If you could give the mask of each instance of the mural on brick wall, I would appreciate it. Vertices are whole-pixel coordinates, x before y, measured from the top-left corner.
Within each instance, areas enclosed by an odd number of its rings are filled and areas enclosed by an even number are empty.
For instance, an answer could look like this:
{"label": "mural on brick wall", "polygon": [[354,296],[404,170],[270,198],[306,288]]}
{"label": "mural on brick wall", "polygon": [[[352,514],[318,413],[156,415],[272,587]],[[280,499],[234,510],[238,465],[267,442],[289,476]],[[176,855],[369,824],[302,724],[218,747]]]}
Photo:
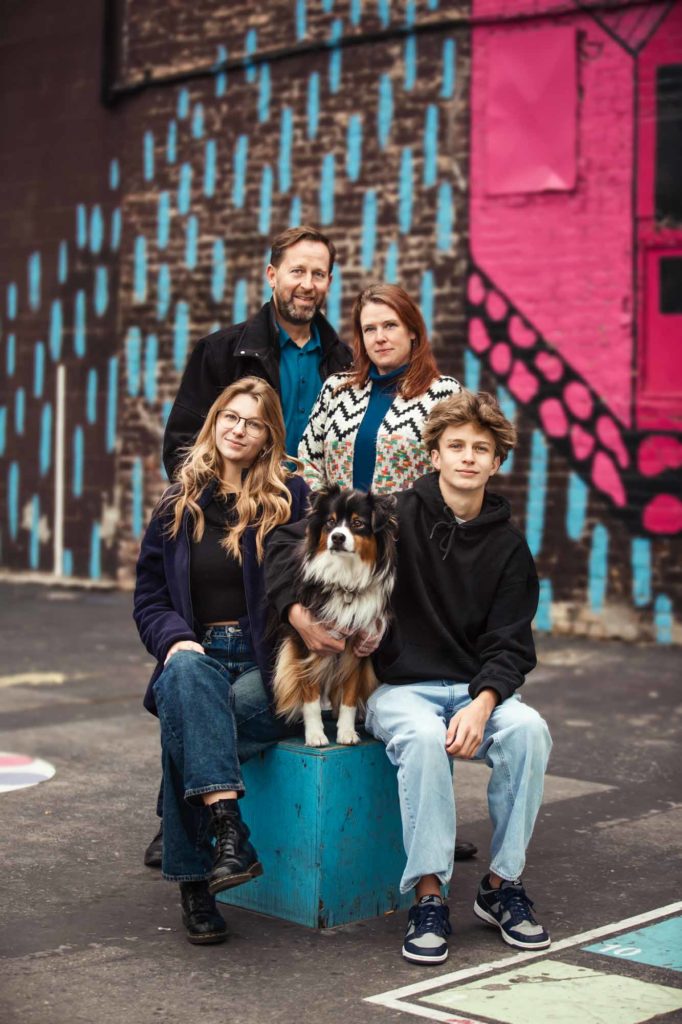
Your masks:
{"label": "mural on brick wall", "polygon": [[[263,274],[270,235],[290,224],[310,220],[328,229],[341,254],[326,312],[343,334],[354,294],[371,277],[398,281],[419,297],[441,366],[471,387],[493,389],[520,430],[520,445],[498,479],[523,523],[543,581],[538,627],[671,639],[682,592],[679,563],[682,383],[674,349],[682,322],[679,304],[682,239],[674,145],[665,148],[658,118],[680,135],[672,110],[682,62],[682,11],[670,2],[587,12],[584,4],[565,4],[561,17],[542,17],[557,5],[520,0],[512,6],[502,1],[374,3],[326,1],[271,5],[273,18],[231,8],[208,20],[208,0],[170,17],[190,20],[171,27],[162,60],[151,1],[130,10],[121,93],[126,93],[125,145],[113,154],[101,202],[74,210],[74,232],[54,253],[30,252],[25,280],[7,280],[2,330],[5,361],[0,429],[3,565],[90,577],[129,578],[143,526],[165,483],[159,457],[163,426],[192,343],[216,326],[242,319],[269,297]],[[133,90],[151,61],[164,75],[205,68],[188,80]],[[110,486],[87,489],[89,471],[102,479],[103,465]]]}

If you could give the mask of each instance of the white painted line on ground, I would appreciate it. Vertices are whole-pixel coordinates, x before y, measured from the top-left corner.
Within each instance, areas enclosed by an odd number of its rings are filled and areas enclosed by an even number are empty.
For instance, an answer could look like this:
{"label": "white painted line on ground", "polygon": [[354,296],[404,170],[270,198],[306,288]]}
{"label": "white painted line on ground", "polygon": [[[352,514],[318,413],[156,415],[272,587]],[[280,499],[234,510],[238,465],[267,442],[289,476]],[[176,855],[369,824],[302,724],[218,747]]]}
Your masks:
{"label": "white painted line on ground", "polygon": [[494,961],[427,979],[373,996],[364,997],[364,1001],[450,1024],[460,1021],[469,1024],[484,1024],[465,1015],[458,1017],[417,1005],[400,1002],[404,998],[476,977],[501,969],[515,966],[528,961],[544,957],[550,957],[563,950],[648,923],[682,911],[682,900],[614,923],[589,930],[556,942],[548,949],[516,954]]}
{"label": "white painted line on ground", "polygon": [[66,680],[66,674],[61,672],[27,672],[0,676],[0,688],[3,688],[20,685],[41,685],[45,684],[56,685],[62,685]]}

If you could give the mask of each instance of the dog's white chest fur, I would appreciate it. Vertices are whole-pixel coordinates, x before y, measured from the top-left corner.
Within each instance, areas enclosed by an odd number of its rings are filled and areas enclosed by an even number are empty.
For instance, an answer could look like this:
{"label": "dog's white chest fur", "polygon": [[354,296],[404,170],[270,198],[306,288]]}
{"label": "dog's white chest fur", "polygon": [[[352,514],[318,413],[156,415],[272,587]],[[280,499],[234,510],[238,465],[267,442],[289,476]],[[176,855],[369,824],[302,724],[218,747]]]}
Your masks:
{"label": "dog's white chest fur", "polygon": [[335,623],[340,628],[354,631],[362,629],[375,630],[376,620],[384,617],[392,575],[375,575],[373,566],[366,563],[355,553],[325,551],[318,554],[305,565],[302,575],[306,583],[314,583],[321,587],[326,598],[322,608],[321,619]]}

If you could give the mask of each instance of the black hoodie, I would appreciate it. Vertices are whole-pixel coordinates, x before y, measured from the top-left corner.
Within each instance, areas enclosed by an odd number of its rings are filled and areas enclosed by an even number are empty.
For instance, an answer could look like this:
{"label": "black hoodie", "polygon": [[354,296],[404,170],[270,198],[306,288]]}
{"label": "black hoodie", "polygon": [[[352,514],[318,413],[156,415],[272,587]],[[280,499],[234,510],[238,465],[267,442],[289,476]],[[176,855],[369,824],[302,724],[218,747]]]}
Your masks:
{"label": "black hoodie", "polygon": [[[397,580],[392,602],[393,622],[374,658],[376,674],[381,683],[401,684],[438,680],[468,682],[472,699],[484,688],[494,689],[503,701],[519,687],[536,662],[531,623],[537,609],[538,583],[534,562],[522,533],[510,520],[510,507],[505,498],[487,492],[478,518],[459,525],[440,493],[437,472],[418,479],[413,488],[397,495],[399,526]],[[289,606],[296,600],[291,562],[293,547],[305,524],[282,527],[273,533],[266,563],[267,595],[283,619]]]}
{"label": "black hoodie", "polygon": [[510,505],[504,497],[486,492],[480,515],[460,525],[442,497],[436,472],[419,479],[411,489],[398,495],[399,532],[397,581],[392,602],[394,621],[374,660],[380,682],[396,684],[443,679],[468,682],[472,699],[484,688],[494,689],[503,701],[519,687],[536,662],[531,623],[537,609],[538,581],[534,563],[522,532],[510,521]]}

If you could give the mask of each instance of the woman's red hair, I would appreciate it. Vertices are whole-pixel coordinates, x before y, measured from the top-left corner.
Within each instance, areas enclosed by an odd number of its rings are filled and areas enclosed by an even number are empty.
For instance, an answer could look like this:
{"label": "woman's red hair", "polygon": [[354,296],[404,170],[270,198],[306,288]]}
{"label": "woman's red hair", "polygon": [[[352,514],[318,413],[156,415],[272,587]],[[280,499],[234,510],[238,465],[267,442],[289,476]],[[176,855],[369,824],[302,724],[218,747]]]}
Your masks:
{"label": "woman's red hair", "polygon": [[358,295],[352,308],[354,371],[348,386],[362,387],[366,384],[372,364],[367,353],[362,335],[361,314],[363,307],[373,302],[385,304],[393,310],[414,338],[408,368],[402,378],[399,388],[400,395],[404,398],[410,400],[424,393],[440,373],[429,343],[426,326],[420,309],[405,290],[396,284],[377,283],[369,286]]}

